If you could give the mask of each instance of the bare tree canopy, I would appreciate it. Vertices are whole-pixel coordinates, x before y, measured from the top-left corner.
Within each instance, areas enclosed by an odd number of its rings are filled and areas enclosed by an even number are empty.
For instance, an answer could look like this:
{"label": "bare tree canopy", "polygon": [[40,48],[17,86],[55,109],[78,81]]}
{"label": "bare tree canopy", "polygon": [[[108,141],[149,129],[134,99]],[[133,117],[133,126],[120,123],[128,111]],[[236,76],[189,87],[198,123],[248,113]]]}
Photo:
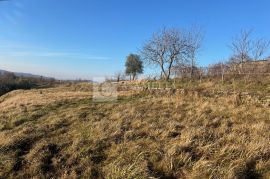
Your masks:
{"label": "bare tree canopy", "polygon": [[195,35],[192,31],[188,32],[174,28],[165,28],[158,32],[153,34],[152,38],[145,43],[141,51],[143,59],[147,64],[159,66],[161,70],[162,77],[169,81],[171,74],[171,70],[174,65],[179,64],[183,64],[190,63],[191,58],[194,65],[196,54],[201,45],[201,41],[198,34]]}
{"label": "bare tree canopy", "polygon": [[237,62],[244,63],[242,62],[248,61],[251,57],[250,58],[250,53],[252,50],[252,44],[251,35],[252,31],[251,30],[247,31],[246,30],[242,30],[240,34],[240,36],[235,37],[232,42],[230,46],[230,47],[233,52],[234,60]]}
{"label": "bare tree canopy", "polygon": [[265,53],[268,49],[270,44],[270,41],[263,38],[259,39],[253,42],[253,48],[252,52],[253,54],[253,58],[255,61],[260,60]]}
{"label": "bare tree canopy", "polygon": [[239,36],[235,37],[232,42],[230,46],[233,52],[233,56],[234,62],[243,64],[243,62],[253,60],[260,60],[265,53],[268,49],[270,42],[270,41],[263,38],[257,39],[253,39],[252,36],[252,30],[242,30]]}
{"label": "bare tree canopy", "polygon": [[197,55],[202,46],[203,38],[204,38],[203,35],[202,30],[198,28],[194,28],[189,31],[188,32],[188,43],[189,45],[187,50],[190,51],[186,54],[189,54],[189,58],[188,60],[190,63],[191,70],[190,71],[190,77],[193,77],[194,71],[195,66],[196,68],[197,59]]}

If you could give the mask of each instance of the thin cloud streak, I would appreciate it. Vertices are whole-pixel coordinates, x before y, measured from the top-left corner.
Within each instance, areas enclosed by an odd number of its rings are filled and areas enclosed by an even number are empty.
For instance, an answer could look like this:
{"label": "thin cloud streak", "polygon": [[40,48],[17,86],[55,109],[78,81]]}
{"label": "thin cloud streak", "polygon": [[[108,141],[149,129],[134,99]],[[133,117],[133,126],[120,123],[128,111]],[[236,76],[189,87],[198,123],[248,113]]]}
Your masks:
{"label": "thin cloud streak", "polygon": [[30,46],[17,43],[9,43],[7,42],[3,43],[4,42],[0,43],[0,55],[10,57],[45,57],[50,58],[73,59],[92,60],[110,60],[110,58],[108,57],[84,53],[78,53],[58,51],[54,51],[50,49],[33,46]]}
{"label": "thin cloud streak", "polygon": [[0,52],[1,55],[13,57],[46,57],[51,58],[49,57],[67,58],[77,59],[94,60],[109,60],[109,58],[107,57],[97,56],[93,56],[85,54],[70,53],[56,52],[37,52],[21,51],[18,51],[14,52]]}
{"label": "thin cloud streak", "polygon": [[1,56],[16,57],[42,57],[53,58],[57,58],[66,59],[64,58],[71,59],[75,59],[94,60],[109,60],[110,58],[102,56],[88,55],[90,54],[72,53],[58,52],[50,51],[42,52],[24,51],[16,51],[8,50],[8,51],[0,49],[0,54]]}
{"label": "thin cloud streak", "polygon": [[23,2],[17,1],[11,1],[5,0],[9,3],[7,5],[11,7],[11,10],[1,11],[0,14],[0,19],[7,22],[12,24],[14,25],[18,24],[18,23],[23,16],[24,12],[23,11],[23,7],[24,7],[22,3]]}

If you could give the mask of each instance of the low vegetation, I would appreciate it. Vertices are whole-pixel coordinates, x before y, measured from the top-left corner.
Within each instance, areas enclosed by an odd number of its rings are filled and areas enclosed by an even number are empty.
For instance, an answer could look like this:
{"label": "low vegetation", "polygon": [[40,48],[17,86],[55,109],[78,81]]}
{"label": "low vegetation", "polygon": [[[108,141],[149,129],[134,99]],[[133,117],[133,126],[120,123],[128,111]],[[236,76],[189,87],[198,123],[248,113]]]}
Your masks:
{"label": "low vegetation", "polygon": [[0,96],[8,92],[19,89],[29,89],[45,87],[52,87],[53,84],[55,84],[55,80],[53,79],[45,78],[39,77],[41,78],[35,77],[19,77],[12,73],[7,73],[0,75]]}
{"label": "low vegetation", "polygon": [[[229,91],[229,82],[223,85],[213,80],[192,85],[197,87],[190,89],[186,82],[178,83],[181,89],[173,91],[160,90],[128,91],[121,90],[117,101],[105,102],[93,102],[92,97],[92,86],[88,84],[65,85],[54,88],[14,91],[0,97],[0,178],[133,178],[270,178],[270,114],[269,83],[258,83],[256,90],[252,92],[250,86],[239,86],[235,86],[235,91]],[[222,86],[219,91],[215,90],[217,85]],[[265,89],[261,93],[260,89]]]}

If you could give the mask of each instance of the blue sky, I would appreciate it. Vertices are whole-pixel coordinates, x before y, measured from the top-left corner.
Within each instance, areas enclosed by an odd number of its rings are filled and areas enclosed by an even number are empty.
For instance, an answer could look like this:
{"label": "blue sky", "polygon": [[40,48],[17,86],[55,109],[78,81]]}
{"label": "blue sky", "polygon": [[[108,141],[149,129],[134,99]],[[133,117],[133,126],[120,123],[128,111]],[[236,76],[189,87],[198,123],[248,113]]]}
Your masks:
{"label": "blue sky", "polygon": [[[231,54],[228,45],[233,37],[243,29],[254,29],[254,36],[270,38],[270,17],[269,10],[270,4],[269,0],[193,0],[10,0],[0,2],[0,69],[32,73],[64,79],[73,78],[92,78],[111,75],[118,71],[123,71],[125,59],[128,54],[138,52],[144,41],[150,38],[152,33],[164,27],[173,27],[186,28],[197,26],[203,28],[205,35],[203,46],[198,58],[199,64],[205,66],[211,63],[225,59]],[[147,74],[154,70],[146,70]]]}

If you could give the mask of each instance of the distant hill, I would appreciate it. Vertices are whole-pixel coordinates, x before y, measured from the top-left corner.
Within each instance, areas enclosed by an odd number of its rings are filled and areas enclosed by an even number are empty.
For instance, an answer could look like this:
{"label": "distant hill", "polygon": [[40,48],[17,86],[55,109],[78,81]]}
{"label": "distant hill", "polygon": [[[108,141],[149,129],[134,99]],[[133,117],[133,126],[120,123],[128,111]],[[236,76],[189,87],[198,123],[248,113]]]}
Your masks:
{"label": "distant hill", "polygon": [[0,75],[3,75],[9,71],[1,70],[0,68]]}
{"label": "distant hill", "polygon": [[44,88],[51,87],[57,83],[55,79],[54,78],[42,77],[38,75],[35,75],[28,73],[12,72],[4,70],[0,70],[0,96],[1,96],[11,91],[21,89],[25,89],[25,90],[37,88]]}
{"label": "distant hill", "polygon": [[[41,75],[37,75],[29,73],[18,72],[14,72],[3,70],[0,69],[0,77],[5,74],[9,73],[13,73],[14,75],[18,77],[31,78],[41,78],[41,77],[45,80],[57,80],[56,78],[43,76]],[[72,83],[84,82],[97,83],[97,82],[90,80],[83,80],[85,79],[79,80],[71,80],[73,79],[69,80],[68,79],[66,80],[61,80],[62,82],[66,81],[64,82],[74,82]]]}
{"label": "distant hill", "polygon": [[[0,75],[3,75],[7,73],[12,73],[16,75],[14,76],[20,77],[35,78],[39,78],[42,76],[40,75],[36,75],[29,73],[16,72],[12,72],[4,70],[1,70],[0,68]],[[51,78],[49,77],[43,77],[49,79]]]}

